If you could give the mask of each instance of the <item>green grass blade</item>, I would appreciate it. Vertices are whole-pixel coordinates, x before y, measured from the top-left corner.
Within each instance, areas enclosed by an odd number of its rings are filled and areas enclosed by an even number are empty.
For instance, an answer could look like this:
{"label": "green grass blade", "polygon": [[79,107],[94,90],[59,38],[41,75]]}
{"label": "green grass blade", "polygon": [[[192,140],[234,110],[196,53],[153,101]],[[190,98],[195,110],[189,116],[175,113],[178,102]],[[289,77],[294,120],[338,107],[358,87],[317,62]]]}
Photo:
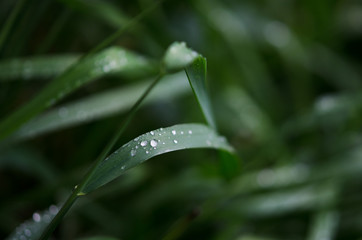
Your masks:
{"label": "green grass blade", "polygon": [[92,177],[83,188],[82,194],[90,192],[111,181],[119,176],[129,169],[134,167],[155,156],[169,152],[185,149],[202,148],[211,148],[223,150],[232,153],[234,149],[226,142],[225,138],[219,136],[215,131],[208,127],[200,124],[181,124],[170,127],[158,129],[142,135],[128,142],[104,160],[97,167]]}
{"label": "green grass blade", "polygon": [[[149,81],[129,86],[111,90],[88,97],[84,99],[61,106],[39,116],[31,120],[25,124],[8,139],[10,140],[21,140],[37,136],[42,134],[72,126],[102,118],[122,112],[128,109],[144,91],[150,83]],[[157,85],[148,98],[146,98],[145,103],[150,103],[164,99],[170,99],[185,94],[189,92],[189,87],[186,81],[186,77],[184,73],[180,72],[166,77]]]}
{"label": "green grass blade", "polygon": [[[175,42],[170,46],[165,55],[164,60],[164,64],[165,70],[169,72],[178,71],[182,69],[185,69],[191,87],[199,104],[205,118],[209,126],[216,130],[216,125],[212,111],[212,110],[206,84],[206,77],[207,65],[206,58],[188,48],[185,43],[181,43]],[[220,169],[221,173],[226,179],[230,179],[239,173],[240,165],[240,160],[234,155],[224,154],[220,153]]]}
{"label": "green grass blade", "polygon": [[200,55],[193,61],[193,63],[186,67],[186,72],[191,86],[200,105],[202,111],[206,119],[208,124],[212,127],[216,129],[216,125],[214,119],[206,85],[206,79],[207,63],[205,58]]}
{"label": "green grass blade", "polygon": [[307,240],[330,239],[334,239],[334,236],[337,228],[339,215],[337,211],[331,210],[323,210],[325,211],[318,212],[314,218],[312,222],[313,223],[311,231],[308,235]]}
{"label": "green grass blade", "polygon": [[48,78],[56,76],[62,73],[79,59],[80,55],[74,54],[65,54],[67,55],[45,56],[40,56],[24,58],[9,59],[0,61],[0,81],[6,81],[22,79],[36,79],[36,80]]}
{"label": "green grass blade", "polygon": [[35,212],[33,215],[31,220],[28,220],[16,228],[15,232],[14,232],[6,239],[11,240],[21,240],[25,239],[30,240],[38,240],[41,235],[42,231],[46,228],[50,221],[54,218],[58,211],[58,207],[54,205],[53,205],[48,208],[50,209],[41,213]]}
{"label": "green grass blade", "polygon": [[168,48],[163,59],[164,69],[167,72],[176,72],[185,69],[191,86],[198,101],[200,105],[202,111],[208,123],[211,127],[215,128],[215,122],[213,116],[209,98],[206,85],[206,72],[207,70],[206,59],[196,52],[186,46],[185,42],[175,42]]}
{"label": "green grass blade", "polygon": [[83,85],[103,76],[110,74],[120,73],[125,74],[144,73],[148,71],[153,71],[153,66],[149,61],[142,57],[133,53],[117,47],[113,47],[104,50],[85,59],[72,69],[66,72],[54,80],[33,99],[27,104],[12,114],[0,123],[0,140],[6,137],[27,121],[45,109],[51,106],[65,96],[79,88]]}

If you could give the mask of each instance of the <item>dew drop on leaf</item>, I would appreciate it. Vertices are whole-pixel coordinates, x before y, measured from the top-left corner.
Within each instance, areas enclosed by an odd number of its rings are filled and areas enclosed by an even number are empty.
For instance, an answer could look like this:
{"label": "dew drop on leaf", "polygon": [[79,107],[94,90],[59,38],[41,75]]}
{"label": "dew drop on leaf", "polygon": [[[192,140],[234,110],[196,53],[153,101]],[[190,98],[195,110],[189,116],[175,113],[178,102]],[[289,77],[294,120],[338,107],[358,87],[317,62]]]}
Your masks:
{"label": "dew drop on leaf", "polygon": [[32,217],[35,222],[40,222],[41,221],[41,217],[39,213],[34,213]]}
{"label": "dew drop on leaf", "polygon": [[153,139],[150,141],[150,145],[153,147],[156,147],[158,143],[157,142],[155,139]]}
{"label": "dew drop on leaf", "polygon": [[131,155],[132,157],[136,155],[136,150],[134,149],[131,150]]}

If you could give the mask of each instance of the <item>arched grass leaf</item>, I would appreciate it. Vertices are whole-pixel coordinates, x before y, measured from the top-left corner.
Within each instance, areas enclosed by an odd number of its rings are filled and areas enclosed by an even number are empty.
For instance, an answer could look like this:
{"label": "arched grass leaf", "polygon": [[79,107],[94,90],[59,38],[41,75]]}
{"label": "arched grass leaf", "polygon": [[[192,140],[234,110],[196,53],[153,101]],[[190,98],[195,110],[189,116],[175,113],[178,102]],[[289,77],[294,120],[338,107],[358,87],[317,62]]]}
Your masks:
{"label": "arched grass leaf", "polygon": [[79,88],[83,85],[91,81],[106,75],[109,74],[121,73],[127,75],[127,74],[144,73],[149,71],[153,72],[154,68],[153,64],[146,59],[138,55],[118,47],[111,47],[87,58],[80,62],[69,71],[66,72],[53,81],[38,94],[35,98],[1,122],[0,123],[0,139],[4,139],[6,137],[27,121],[45,109],[54,104],[68,94]]}
{"label": "arched grass leaf", "polygon": [[[41,115],[31,120],[25,124],[9,138],[9,141],[21,140],[37,136],[42,134],[76,125],[83,123],[92,121],[122,112],[130,108],[137,99],[147,87],[151,83],[147,81],[142,83],[135,84],[128,87],[124,87],[103,92],[57,108]],[[151,93],[149,97],[145,99],[145,103],[150,103],[164,99],[174,98],[189,92],[189,87],[186,81],[186,77],[184,73],[180,72],[166,77],[155,88]]]}
{"label": "arched grass leaf", "polygon": [[[170,72],[185,69],[190,84],[207,122],[210,127],[216,129],[216,125],[210,103],[206,81],[207,63],[205,58],[187,47],[185,43],[174,42],[168,49],[164,58],[164,64],[166,71]],[[240,167],[240,161],[236,156],[227,154],[220,154],[220,169],[225,178],[229,179],[238,174]]]}
{"label": "arched grass leaf", "polygon": [[26,221],[16,228],[14,232],[6,239],[10,240],[38,240],[40,237],[43,231],[51,221],[56,215],[58,212],[58,207],[54,205],[51,205],[48,210],[45,211],[41,213],[36,212],[32,214],[32,219]]}
{"label": "arched grass leaf", "polygon": [[95,170],[90,179],[81,191],[81,195],[90,192],[111,181],[119,176],[129,169],[134,167],[155,156],[169,152],[185,149],[202,148],[212,148],[222,150],[233,154],[233,149],[227,142],[224,137],[219,136],[214,130],[204,125],[198,124],[181,124],[170,127],[158,129],[142,135],[128,142],[100,163]]}

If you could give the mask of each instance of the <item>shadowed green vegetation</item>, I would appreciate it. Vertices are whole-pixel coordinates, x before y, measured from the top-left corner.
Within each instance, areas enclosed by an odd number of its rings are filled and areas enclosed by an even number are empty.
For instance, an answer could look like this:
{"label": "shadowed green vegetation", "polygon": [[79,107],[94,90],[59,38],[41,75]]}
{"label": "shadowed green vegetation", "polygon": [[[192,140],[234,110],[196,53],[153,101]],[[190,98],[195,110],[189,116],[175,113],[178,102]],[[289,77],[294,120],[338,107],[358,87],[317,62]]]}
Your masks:
{"label": "shadowed green vegetation", "polygon": [[69,0],[48,1],[4,0],[0,2],[0,183],[2,193],[0,203],[0,239],[71,239],[94,240],[134,239],[295,240],[322,240],[362,239],[362,132],[362,71],[362,4],[358,1],[327,0],[277,1],[198,0],[188,1],[165,0],[161,1]]}

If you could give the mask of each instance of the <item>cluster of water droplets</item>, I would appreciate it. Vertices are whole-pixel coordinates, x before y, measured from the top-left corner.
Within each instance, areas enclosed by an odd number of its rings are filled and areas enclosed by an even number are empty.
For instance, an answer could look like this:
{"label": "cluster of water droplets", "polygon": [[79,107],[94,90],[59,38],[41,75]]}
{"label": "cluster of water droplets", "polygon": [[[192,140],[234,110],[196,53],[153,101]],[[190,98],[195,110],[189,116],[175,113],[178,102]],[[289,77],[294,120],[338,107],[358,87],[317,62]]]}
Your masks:
{"label": "cluster of water droplets", "polygon": [[[173,142],[173,144],[178,144],[178,139],[177,141],[176,136],[178,134],[184,135],[185,133],[184,131],[180,131],[179,133],[174,129],[168,130],[170,129],[165,129],[162,128],[155,130],[140,136],[134,139],[133,141],[138,143],[130,150],[130,153],[131,157],[136,157],[137,153],[142,151],[143,152],[147,154],[149,154],[154,150],[155,150],[160,146],[165,145],[167,144],[167,140],[171,142]],[[192,130],[188,130],[186,133],[190,135],[192,134]]]}
{"label": "cluster of water droplets", "polygon": [[46,227],[51,221],[55,216],[58,213],[59,209],[56,205],[51,205],[48,210],[45,211],[41,213],[37,212],[33,213],[32,218],[32,220],[29,220],[25,222],[18,227],[17,227],[15,231],[8,239],[26,240],[31,239],[38,239]]}
{"label": "cluster of water droplets", "polygon": [[103,52],[101,57],[100,55],[95,63],[94,73],[98,75],[99,74],[114,72],[115,71],[120,70],[126,66],[128,62],[128,58],[126,53],[124,50],[118,49],[110,49]]}
{"label": "cluster of water droplets", "polygon": [[[196,129],[190,128],[181,130],[177,127],[161,128],[139,136],[124,145],[104,160],[104,166],[120,169],[124,171],[137,165],[153,156],[163,153],[169,152],[181,149],[199,147],[222,148],[227,149],[228,145],[225,138],[219,136],[208,128],[206,127],[203,128],[198,126]],[[196,140],[203,144],[194,144]],[[128,158],[124,157],[128,155]]]}

